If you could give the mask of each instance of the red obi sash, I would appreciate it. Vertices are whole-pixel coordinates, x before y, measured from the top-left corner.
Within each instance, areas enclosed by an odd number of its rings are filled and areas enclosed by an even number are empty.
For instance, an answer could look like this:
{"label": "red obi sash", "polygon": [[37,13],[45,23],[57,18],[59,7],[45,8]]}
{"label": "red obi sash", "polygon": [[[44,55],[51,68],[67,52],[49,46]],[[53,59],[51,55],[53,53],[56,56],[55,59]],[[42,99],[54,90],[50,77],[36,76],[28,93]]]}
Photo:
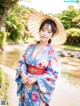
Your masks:
{"label": "red obi sash", "polygon": [[30,65],[28,65],[27,71],[31,74],[38,75],[43,74],[45,71],[45,69],[40,68]]}

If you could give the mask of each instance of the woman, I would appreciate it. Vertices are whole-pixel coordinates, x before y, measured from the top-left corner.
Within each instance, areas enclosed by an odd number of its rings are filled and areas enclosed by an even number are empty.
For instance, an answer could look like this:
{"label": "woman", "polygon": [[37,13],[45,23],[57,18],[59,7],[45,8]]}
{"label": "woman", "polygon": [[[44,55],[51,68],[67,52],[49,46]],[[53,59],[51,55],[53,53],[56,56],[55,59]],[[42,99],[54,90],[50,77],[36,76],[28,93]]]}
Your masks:
{"label": "woman", "polygon": [[[55,88],[55,83],[57,79],[58,75],[58,59],[57,54],[53,47],[51,45],[51,40],[58,30],[56,22],[50,17],[49,16],[45,18],[45,13],[44,15],[44,19],[45,20],[41,21],[41,26],[40,24],[39,31],[40,41],[35,44],[33,44],[29,45],[23,56],[20,60],[17,68],[16,79],[17,84],[18,86],[17,95],[19,95],[19,106],[49,106],[49,103],[51,99],[51,95],[53,92]],[[30,23],[31,21],[31,17],[36,16],[41,17],[39,16],[43,14],[42,13],[39,13],[35,14],[31,14],[33,15],[29,17]],[[28,24],[29,26],[29,22],[28,20]]]}

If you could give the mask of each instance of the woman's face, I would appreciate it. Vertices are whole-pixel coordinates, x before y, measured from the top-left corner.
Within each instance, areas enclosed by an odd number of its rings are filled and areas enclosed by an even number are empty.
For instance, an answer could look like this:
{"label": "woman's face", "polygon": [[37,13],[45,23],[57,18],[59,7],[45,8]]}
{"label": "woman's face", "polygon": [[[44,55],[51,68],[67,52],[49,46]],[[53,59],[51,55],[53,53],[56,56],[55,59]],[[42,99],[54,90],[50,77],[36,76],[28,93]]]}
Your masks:
{"label": "woman's face", "polygon": [[47,41],[51,38],[53,33],[52,34],[51,25],[49,24],[45,24],[44,26],[40,31],[40,39],[43,41]]}

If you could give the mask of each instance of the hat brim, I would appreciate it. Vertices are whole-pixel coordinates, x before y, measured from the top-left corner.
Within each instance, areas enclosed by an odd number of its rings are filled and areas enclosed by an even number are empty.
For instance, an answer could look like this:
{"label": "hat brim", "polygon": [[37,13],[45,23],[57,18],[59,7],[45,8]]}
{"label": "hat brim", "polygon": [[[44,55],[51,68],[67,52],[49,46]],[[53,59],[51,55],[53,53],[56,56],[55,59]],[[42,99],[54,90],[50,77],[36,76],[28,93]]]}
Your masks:
{"label": "hat brim", "polygon": [[52,38],[52,45],[60,45],[65,43],[67,38],[64,28],[60,21],[56,18],[48,15],[47,14],[43,14],[41,11],[40,13],[38,12],[31,14],[28,19],[27,23],[28,29],[30,32],[34,37],[38,37],[39,39],[39,34],[38,36],[39,32],[39,28],[42,22],[47,19],[51,19],[55,22],[57,27],[57,31],[56,32]]}

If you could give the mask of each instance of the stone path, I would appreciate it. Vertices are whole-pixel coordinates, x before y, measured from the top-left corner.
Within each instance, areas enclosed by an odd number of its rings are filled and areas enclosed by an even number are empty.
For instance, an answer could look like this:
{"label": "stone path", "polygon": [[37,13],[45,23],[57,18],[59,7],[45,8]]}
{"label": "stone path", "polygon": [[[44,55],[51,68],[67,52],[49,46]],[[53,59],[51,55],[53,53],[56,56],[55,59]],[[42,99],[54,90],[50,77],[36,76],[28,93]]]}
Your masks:
{"label": "stone path", "polygon": [[9,83],[10,83],[8,90],[7,94],[8,92],[8,101],[9,105],[7,106],[19,106],[17,105],[18,103],[18,98],[16,94],[16,90],[17,88],[15,80],[15,77],[16,71],[12,69],[2,65],[0,65],[0,66],[6,74],[8,74]]}

